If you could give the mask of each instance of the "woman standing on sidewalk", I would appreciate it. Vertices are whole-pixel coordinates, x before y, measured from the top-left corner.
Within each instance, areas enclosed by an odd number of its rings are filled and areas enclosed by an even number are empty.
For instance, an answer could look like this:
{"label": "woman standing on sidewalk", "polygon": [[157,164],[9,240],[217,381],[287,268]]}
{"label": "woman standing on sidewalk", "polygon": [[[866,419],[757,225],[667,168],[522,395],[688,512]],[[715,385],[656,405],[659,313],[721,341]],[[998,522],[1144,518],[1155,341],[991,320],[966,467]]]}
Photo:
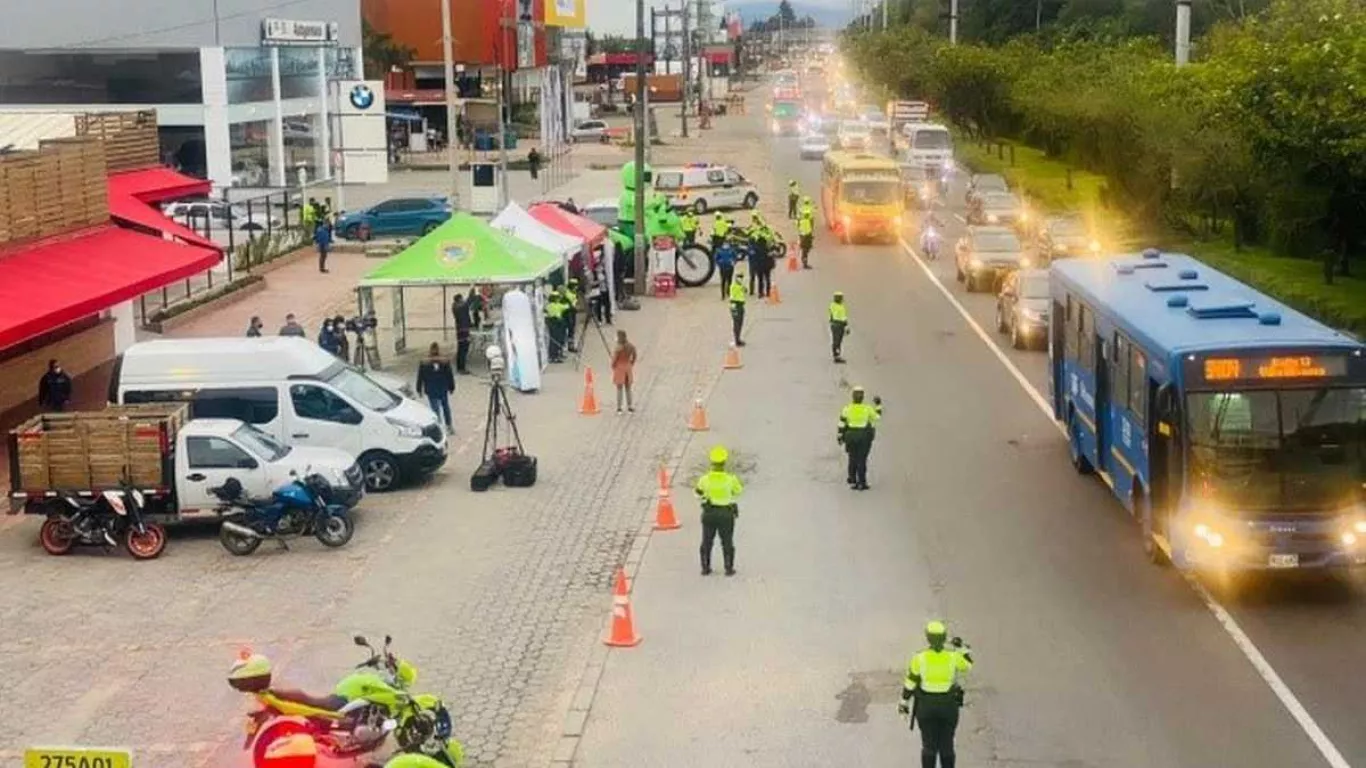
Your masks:
{"label": "woman standing on sidewalk", "polygon": [[613,380],[616,390],[617,413],[622,414],[623,393],[628,411],[634,412],[632,394],[633,376],[633,369],[638,357],[636,347],[627,339],[627,333],[623,330],[617,330],[617,344],[613,352],[611,365]]}

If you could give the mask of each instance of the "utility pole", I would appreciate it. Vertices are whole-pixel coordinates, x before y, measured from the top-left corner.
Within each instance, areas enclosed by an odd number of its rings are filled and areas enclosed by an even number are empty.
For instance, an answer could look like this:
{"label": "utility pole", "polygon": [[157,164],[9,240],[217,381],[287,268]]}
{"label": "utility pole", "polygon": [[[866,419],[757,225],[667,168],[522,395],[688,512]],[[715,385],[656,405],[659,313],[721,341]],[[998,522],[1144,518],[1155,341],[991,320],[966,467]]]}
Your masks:
{"label": "utility pole", "polygon": [[683,138],[689,138],[688,109],[691,92],[692,69],[691,64],[691,38],[689,4],[689,0],[682,0],[682,30],[683,34],[682,49],[683,60],[682,99],[680,110],[681,130]]}
{"label": "utility pole", "polygon": [[1175,59],[1177,66],[1184,66],[1189,63],[1191,22],[1191,0],[1176,0],[1176,22]]}
{"label": "utility pole", "polygon": [[634,194],[635,198],[634,233],[634,276],[632,293],[641,295],[648,268],[645,246],[645,183],[644,179],[646,131],[645,96],[647,92],[645,63],[646,49],[644,0],[636,0],[636,65],[634,135]]}
{"label": "utility pole", "polygon": [[451,0],[442,0],[441,14],[442,20],[446,114],[446,134],[450,180],[450,199],[453,208],[458,208],[460,196],[459,191],[460,184],[459,175],[458,150],[460,146],[457,128],[456,97],[451,8]]}
{"label": "utility pole", "polygon": [[951,44],[956,45],[957,41],[959,10],[959,0],[951,0],[950,5],[950,27],[949,31]]}
{"label": "utility pole", "polygon": [[884,32],[888,29],[889,0],[882,0],[882,28]]}

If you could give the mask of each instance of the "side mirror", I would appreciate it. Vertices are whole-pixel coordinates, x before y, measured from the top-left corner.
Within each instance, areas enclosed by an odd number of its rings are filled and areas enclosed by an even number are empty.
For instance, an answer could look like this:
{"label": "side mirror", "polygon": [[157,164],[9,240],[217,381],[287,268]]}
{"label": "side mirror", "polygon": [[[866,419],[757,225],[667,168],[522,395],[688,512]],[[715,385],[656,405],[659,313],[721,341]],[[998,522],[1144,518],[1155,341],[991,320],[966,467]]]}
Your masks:
{"label": "side mirror", "polygon": [[369,644],[367,640],[364,636],[358,635],[354,635],[353,640],[354,644],[360,647],[368,648]]}
{"label": "side mirror", "polygon": [[393,638],[389,635],[385,636],[384,644],[387,649],[392,643]]}
{"label": "side mirror", "polygon": [[246,457],[238,460],[237,468],[248,469],[257,469],[260,463],[255,459],[251,457]]}

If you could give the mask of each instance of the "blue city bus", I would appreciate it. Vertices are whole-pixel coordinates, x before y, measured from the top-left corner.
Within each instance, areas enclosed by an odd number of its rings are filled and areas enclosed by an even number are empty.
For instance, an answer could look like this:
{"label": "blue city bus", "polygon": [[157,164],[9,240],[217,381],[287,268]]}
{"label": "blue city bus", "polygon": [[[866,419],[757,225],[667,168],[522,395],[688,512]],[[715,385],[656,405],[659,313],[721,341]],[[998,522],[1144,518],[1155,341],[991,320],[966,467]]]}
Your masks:
{"label": "blue city bus", "polygon": [[1169,561],[1181,568],[1216,571],[1342,568],[1366,563],[1366,346],[1187,256],[1150,251],[1112,259],[1067,259],[1051,265],[1050,384],[1054,414],[1067,432],[1073,464],[1078,472],[1098,474],[1141,524],[1145,550],[1156,564]]}

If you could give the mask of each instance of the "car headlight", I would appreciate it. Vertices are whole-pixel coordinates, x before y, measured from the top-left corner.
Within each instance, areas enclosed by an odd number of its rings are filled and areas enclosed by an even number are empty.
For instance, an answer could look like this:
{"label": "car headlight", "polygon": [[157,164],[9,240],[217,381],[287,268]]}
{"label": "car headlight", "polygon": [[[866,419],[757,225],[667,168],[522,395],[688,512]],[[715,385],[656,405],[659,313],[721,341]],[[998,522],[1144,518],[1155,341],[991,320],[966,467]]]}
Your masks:
{"label": "car headlight", "polygon": [[1209,546],[1216,549],[1223,546],[1225,542],[1223,535],[1204,523],[1199,523],[1194,526],[1193,531],[1196,537],[1202,540]]}
{"label": "car headlight", "polygon": [[1020,260],[1020,264],[1021,268],[1027,269],[1032,266],[1032,260],[1027,257],[1022,257]]}
{"label": "car headlight", "polygon": [[1346,532],[1341,535],[1342,544],[1346,547],[1354,547],[1359,539],[1354,532]]}
{"label": "car headlight", "polygon": [[1097,253],[1101,250],[1101,246],[1098,241],[1092,240],[1089,245],[1090,250]]}
{"label": "car headlight", "polygon": [[999,217],[995,214],[991,214],[987,216],[988,222],[992,223],[996,223],[999,221]]}
{"label": "car headlight", "polygon": [[1019,213],[1018,218],[1020,222],[1027,222],[1029,218],[1028,213],[1023,211]]}
{"label": "car headlight", "polygon": [[398,431],[400,436],[414,439],[422,437],[422,428],[418,425],[399,419],[389,417],[385,420]]}
{"label": "car headlight", "polygon": [[1364,520],[1359,520],[1354,523],[1353,528],[1356,533],[1366,535],[1366,519],[1362,519]]}
{"label": "car headlight", "polygon": [[898,215],[890,218],[889,222],[892,227],[899,229],[902,225],[902,217]]}

